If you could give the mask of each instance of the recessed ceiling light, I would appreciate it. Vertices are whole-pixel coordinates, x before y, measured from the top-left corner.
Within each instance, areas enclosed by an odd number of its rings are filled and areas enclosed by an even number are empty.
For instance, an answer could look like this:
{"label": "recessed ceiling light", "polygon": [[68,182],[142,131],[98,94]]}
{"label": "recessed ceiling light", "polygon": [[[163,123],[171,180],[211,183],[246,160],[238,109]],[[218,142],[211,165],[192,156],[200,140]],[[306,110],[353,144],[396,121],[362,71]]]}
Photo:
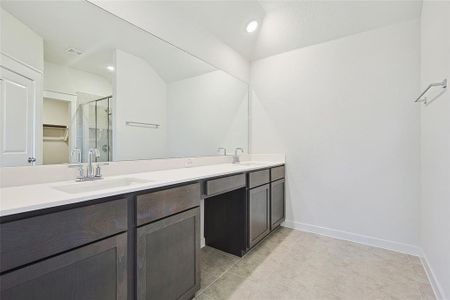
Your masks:
{"label": "recessed ceiling light", "polygon": [[247,24],[247,25],[246,29],[248,33],[250,33],[254,32],[257,28],[258,26],[258,22],[255,20],[251,21]]}
{"label": "recessed ceiling light", "polygon": [[106,68],[110,71],[113,72],[115,70],[114,66],[110,65],[109,64]]}

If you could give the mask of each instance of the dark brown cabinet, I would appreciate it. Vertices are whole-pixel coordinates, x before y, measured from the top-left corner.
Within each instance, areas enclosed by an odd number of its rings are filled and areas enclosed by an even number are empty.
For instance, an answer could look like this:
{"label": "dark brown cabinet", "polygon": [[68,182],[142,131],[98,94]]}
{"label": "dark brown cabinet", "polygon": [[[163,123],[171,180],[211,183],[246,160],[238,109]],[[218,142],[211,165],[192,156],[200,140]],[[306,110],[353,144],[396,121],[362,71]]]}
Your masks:
{"label": "dark brown cabinet", "polygon": [[270,170],[271,176],[271,181],[275,181],[281,179],[283,179],[285,176],[285,166],[279,166],[277,167],[271,168],[271,172]]}
{"label": "dark brown cabinet", "polygon": [[166,218],[159,221],[142,226],[137,229],[137,300],[155,299],[162,300],[187,299],[191,299],[200,286],[199,260],[200,240],[200,209],[197,207]]}
{"label": "dark brown cabinet", "polygon": [[285,169],[283,165],[269,169],[265,169],[248,173],[248,247],[251,248],[255,245],[281,224],[285,219]]}
{"label": "dark brown cabinet", "polygon": [[271,230],[272,230],[279,226],[285,219],[285,180],[281,179],[271,183]]}
{"label": "dark brown cabinet", "polygon": [[137,195],[136,205],[137,223],[138,226],[155,221],[200,205],[201,194],[200,189],[200,184],[196,183],[189,184],[153,192]]}
{"label": "dark brown cabinet", "polygon": [[204,193],[206,196],[210,196],[228,192],[240,188],[245,187],[246,183],[246,179],[245,174],[239,174],[233,175],[214,179],[207,180],[204,184]]}
{"label": "dark brown cabinet", "polygon": [[265,170],[256,171],[249,173],[248,178],[248,186],[249,188],[253,188],[258,186],[263,185],[270,182],[270,171],[269,169],[265,169]]}
{"label": "dark brown cabinet", "polygon": [[0,277],[0,295],[2,300],[23,300],[27,299],[40,300],[58,300],[62,299],[73,300],[109,300],[113,299],[122,300],[127,299],[127,234],[123,233],[76,249],[38,262],[7,273]]}
{"label": "dark brown cabinet", "polygon": [[248,233],[249,247],[251,248],[262,239],[270,232],[270,184],[265,184],[265,185],[255,188],[249,190],[248,205],[248,217],[249,235]]}
{"label": "dark brown cabinet", "polygon": [[3,272],[76,248],[119,233],[127,230],[127,200],[123,198],[112,201],[49,213],[0,224],[0,272]]}
{"label": "dark brown cabinet", "polygon": [[285,194],[284,165],[232,175],[224,176],[157,189],[143,191],[93,200],[89,202],[0,219],[0,300],[54,300],[65,299],[102,300],[149,299],[168,300],[191,299],[200,287],[199,255],[200,251],[200,201],[203,193],[205,200],[205,240],[208,245],[240,256],[263,239],[285,220]]}

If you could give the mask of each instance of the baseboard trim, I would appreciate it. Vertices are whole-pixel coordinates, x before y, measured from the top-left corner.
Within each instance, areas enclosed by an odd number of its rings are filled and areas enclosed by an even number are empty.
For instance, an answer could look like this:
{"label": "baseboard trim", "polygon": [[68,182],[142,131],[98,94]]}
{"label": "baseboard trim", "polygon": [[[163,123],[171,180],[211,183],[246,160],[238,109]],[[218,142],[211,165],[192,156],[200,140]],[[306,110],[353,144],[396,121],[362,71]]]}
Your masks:
{"label": "baseboard trim", "polygon": [[427,275],[429,281],[436,297],[436,299],[443,300],[449,299],[450,298],[446,298],[446,296],[441,285],[440,286],[439,282],[428,261],[427,257],[423,251],[421,255],[420,254],[420,259],[423,266]]}
{"label": "baseboard trim", "polygon": [[338,239],[345,240],[358,243],[389,250],[407,254],[422,257],[422,252],[420,248],[416,246],[378,238],[334,229],[308,224],[287,220],[281,225],[286,227],[294,229],[313,233]]}

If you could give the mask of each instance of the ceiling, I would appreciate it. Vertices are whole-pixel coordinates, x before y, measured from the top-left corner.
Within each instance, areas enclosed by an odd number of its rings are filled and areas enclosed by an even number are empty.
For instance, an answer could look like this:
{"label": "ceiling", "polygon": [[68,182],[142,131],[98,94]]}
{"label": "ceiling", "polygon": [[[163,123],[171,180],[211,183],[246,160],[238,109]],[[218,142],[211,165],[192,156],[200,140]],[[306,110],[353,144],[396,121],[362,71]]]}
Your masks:
{"label": "ceiling", "polygon": [[[193,1],[139,1],[129,5],[146,4],[140,6],[143,14],[164,18],[157,24],[175,24],[180,36],[189,39],[193,29],[197,28],[199,32],[205,32],[221,41],[250,61],[357,33],[420,17],[422,1],[375,1],[365,0],[343,1]],[[166,43],[146,32],[112,15],[85,1],[2,1],[2,6],[43,37],[45,41],[45,56],[46,60],[80,69],[110,78],[111,74],[106,69],[107,65],[113,64],[113,50],[118,48],[147,60],[167,83],[198,75],[215,70],[212,66]],[[246,32],[245,27],[250,20],[257,20],[261,24],[257,31],[250,34]],[[66,54],[66,50],[72,47],[80,49],[85,53],[79,56]]]}
{"label": "ceiling", "polygon": [[[181,12],[180,16],[208,31],[249,60],[254,60],[277,54],[298,48],[304,47],[361,32],[420,17],[422,1],[389,1],[385,0],[373,1],[360,0],[352,1],[336,1],[162,1],[152,2],[154,6],[159,5],[171,10],[177,10]],[[256,32],[249,34],[244,30],[249,21],[256,19],[262,25]]]}

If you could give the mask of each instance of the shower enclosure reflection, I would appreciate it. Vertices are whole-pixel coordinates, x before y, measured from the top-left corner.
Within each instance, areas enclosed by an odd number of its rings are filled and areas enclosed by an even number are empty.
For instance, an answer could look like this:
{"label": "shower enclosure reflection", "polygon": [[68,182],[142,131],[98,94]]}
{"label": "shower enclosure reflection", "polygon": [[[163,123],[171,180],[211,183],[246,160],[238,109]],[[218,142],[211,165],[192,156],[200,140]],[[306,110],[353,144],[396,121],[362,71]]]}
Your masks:
{"label": "shower enclosure reflection", "polygon": [[77,127],[78,131],[77,138],[77,148],[82,150],[83,161],[87,161],[88,150],[94,148],[100,150],[100,157],[96,160],[104,162],[112,160],[112,111],[111,104],[112,96],[108,96],[88,101],[88,102],[80,104],[77,111]]}

